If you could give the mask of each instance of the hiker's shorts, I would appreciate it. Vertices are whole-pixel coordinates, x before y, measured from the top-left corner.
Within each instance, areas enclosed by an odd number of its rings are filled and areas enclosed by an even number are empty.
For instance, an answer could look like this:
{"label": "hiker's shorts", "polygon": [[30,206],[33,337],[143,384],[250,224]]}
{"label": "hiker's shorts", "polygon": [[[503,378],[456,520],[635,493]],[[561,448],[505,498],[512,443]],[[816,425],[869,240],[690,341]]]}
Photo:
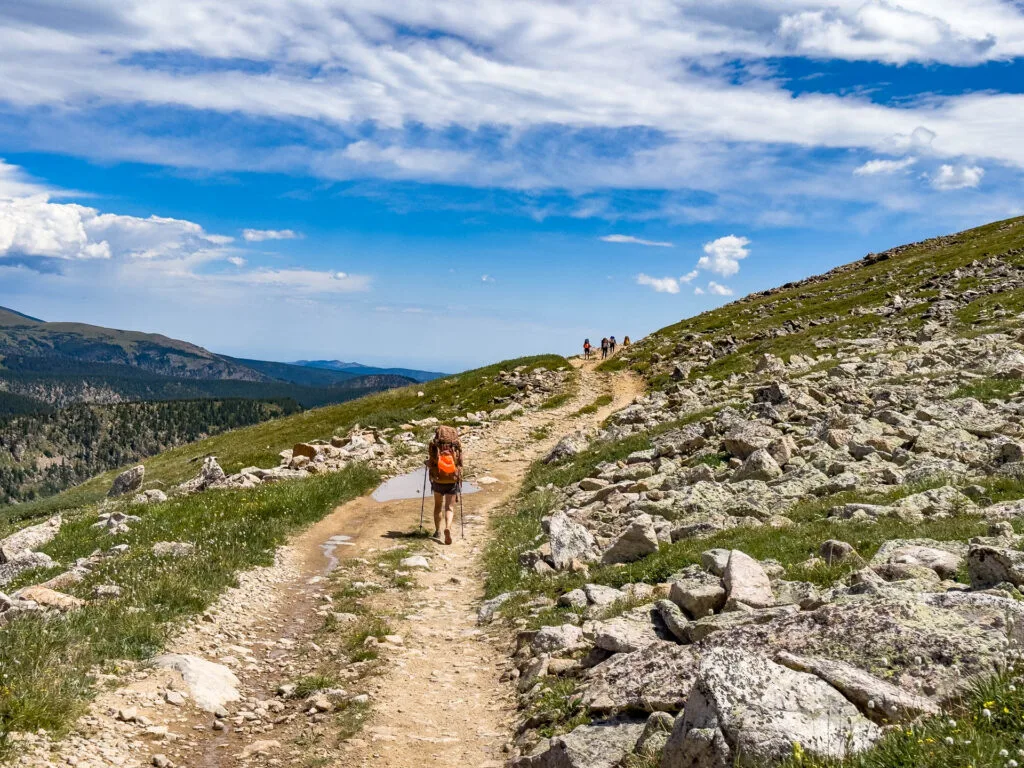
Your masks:
{"label": "hiker's shorts", "polygon": [[440,483],[431,481],[431,489],[433,493],[444,495],[455,495],[458,491],[458,483]]}

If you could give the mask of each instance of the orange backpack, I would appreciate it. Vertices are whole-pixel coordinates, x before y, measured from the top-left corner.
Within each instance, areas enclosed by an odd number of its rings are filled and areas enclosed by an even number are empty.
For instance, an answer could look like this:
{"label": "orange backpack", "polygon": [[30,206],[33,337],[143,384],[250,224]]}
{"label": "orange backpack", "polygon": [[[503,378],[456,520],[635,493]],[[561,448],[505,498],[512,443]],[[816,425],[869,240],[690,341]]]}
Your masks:
{"label": "orange backpack", "polygon": [[432,480],[441,483],[457,483],[460,478],[459,458],[461,454],[461,445],[456,431],[450,427],[438,427],[431,445],[431,453],[435,455],[436,459],[433,463],[434,470]]}

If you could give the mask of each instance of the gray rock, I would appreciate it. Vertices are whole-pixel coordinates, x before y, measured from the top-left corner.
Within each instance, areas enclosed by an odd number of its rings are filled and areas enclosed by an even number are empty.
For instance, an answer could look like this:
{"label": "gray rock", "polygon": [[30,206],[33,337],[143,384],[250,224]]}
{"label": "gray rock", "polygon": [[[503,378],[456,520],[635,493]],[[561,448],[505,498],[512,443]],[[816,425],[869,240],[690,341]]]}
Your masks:
{"label": "gray rock", "polygon": [[582,629],[572,624],[564,624],[557,626],[545,626],[538,630],[532,642],[532,648],[536,654],[545,653],[551,655],[562,652],[569,652],[585,646]]}
{"label": "gray rock", "polygon": [[62,524],[62,519],[60,515],[56,515],[42,523],[24,528],[0,541],[0,564],[8,562],[24,552],[38,549],[53,540],[59,532]]}
{"label": "gray rock", "polygon": [[633,562],[659,550],[659,540],[651,517],[645,513],[635,518],[625,530],[615,539],[602,556],[602,562],[608,564]]}
{"label": "gray rock", "polygon": [[145,468],[143,465],[138,465],[122,472],[116,476],[108,492],[108,497],[116,497],[139,490],[144,480]]}
{"label": "gray rock", "polygon": [[585,584],[583,590],[590,604],[598,607],[608,606],[618,601],[622,600],[626,597],[624,593],[617,589],[603,585],[595,584]]}
{"label": "gray rock", "polygon": [[195,545],[189,542],[169,542],[163,541],[155,543],[152,547],[152,553],[158,557],[172,557],[177,558],[189,556],[195,552]]}
{"label": "gray rock", "polygon": [[132,504],[140,504],[159,503],[167,501],[168,497],[163,491],[156,489],[150,489],[135,495],[132,499]]}
{"label": "gray rock", "polygon": [[736,482],[746,480],[758,480],[767,481],[780,477],[783,473],[779,465],[767,450],[762,448],[757,450],[750,454],[739,469],[733,474],[731,481]]}
{"label": "gray rock", "polygon": [[712,577],[704,580],[690,579],[674,580],[670,582],[670,590],[669,597],[671,601],[684,610],[693,618],[698,619],[720,610],[726,603],[726,591],[717,578]]}
{"label": "gray rock", "polygon": [[688,643],[689,639],[688,626],[689,622],[677,604],[671,600],[667,599],[661,599],[655,603],[655,607],[668,630],[679,642]]}
{"label": "gray rock", "polygon": [[761,564],[741,551],[732,549],[723,577],[728,601],[742,603],[753,608],[765,608],[774,604],[774,596],[769,578]]}
{"label": "gray rock", "polygon": [[588,604],[587,594],[581,589],[577,588],[560,596],[557,601],[557,604],[562,607],[577,608],[586,608]]}
{"label": "gray rock", "polygon": [[732,455],[744,460],[759,449],[767,448],[773,441],[781,437],[780,433],[771,427],[755,422],[743,422],[733,427],[728,431],[723,440],[726,450]]}
{"label": "gray rock", "polygon": [[1024,584],[1024,551],[988,546],[970,546],[967,558],[968,569],[972,588],[985,589],[1004,582],[1019,586]]}
{"label": "gray rock", "polygon": [[581,562],[590,562],[597,559],[598,547],[593,535],[583,526],[573,521],[561,510],[552,515],[548,522],[552,561],[555,568],[559,570],[569,568],[574,560]]}
{"label": "gray rock", "polygon": [[595,622],[591,629],[595,647],[614,653],[632,653],[660,640],[651,617],[652,606],[642,606],[606,621]]}
{"label": "gray rock", "polygon": [[586,441],[584,437],[580,435],[572,435],[562,438],[545,459],[545,463],[551,463],[575,456],[583,450],[586,446]]}
{"label": "gray rock", "polygon": [[865,716],[879,724],[901,723],[911,721],[922,715],[937,715],[940,710],[936,703],[929,698],[911,693],[843,661],[838,660],[809,658],[782,652],[775,657],[777,662],[793,670],[813,674],[830,684],[856,705]]}
{"label": "gray rock", "polygon": [[[815,676],[791,670],[757,655],[737,649],[716,648],[701,657],[696,681],[683,715],[677,719],[663,756],[662,768],[675,768],[722,765],[722,740],[728,747],[729,759],[723,764],[759,768],[778,764],[792,755],[794,743],[799,743],[806,754],[838,760],[869,747],[882,736],[880,729],[861,715],[839,692]],[[716,731],[724,737],[719,741]]]}
{"label": "gray rock", "polygon": [[833,539],[825,541],[820,545],[819,552],[820,557],[828,564],[843,562],[852,557],[859,557],[854,547],[848,543],[843,541]]}
{"label": "gray rock", "polygon": [[638,755],[654,757],[660,755],[672,730],[675,718],[667,712],[652,712],[644,725],[643,731],[636,744],[635,751]]}
{"label": "gray rock", "polygon": [[616,768],[626,756],[632,753],[638,740],[644,731],[644,723],[621,723],[579,726],[568,734],[552,738],[546,750],[538,755],[521,757],[510,764],[517,768]]}
{"label": "gray rock", "polygon": [[47,554],[29,551],[22,551],[4,563],[0,564],[0,586],[4,586],[12,581],[19,575],[24,572],[40,568],[53,568],[56,564]]}
{"label": "gray rock", "polygon": [[166,654],[152,659],[155,667],[172,669],[180,673],[195,704],[205,711],[215,713],[222,709],[229,703],[237,701],[241,698],[238,688],[239,680],[228,668],[193,655],[179,654]]}
{"label": "gray rock", "polygon": [[869,564],[877,570],[879,566],[892,564],[924,567],[934,571],[940,578],[951,579],[955,577],[964,561],[968,546],[960,542],[941,542],[929,539],[900,540],[885,541]]}
{"label": "gray rock", "polygon": [[503,593],[493,598],[482,603],[477,614],[477,623],[481,625],[489,624],[493,620],[494,616],[503,604],[512,598],[526,594],[525,592],[520,590]]}
{"label": "gray rock", "polygon": [[682,709],[695,678],[699,655],[694,646],[658,641],[634,653],[614,655],[588,671],[583,692],[583,704],[595,713],[630,711],[659,711],[676,712]]}
{"label": "gray rock", "polygon": [[723,576],[729,560],[730,550],[721,548],[704,551],[701,556],[701,563],[704,569],[715,576]]}

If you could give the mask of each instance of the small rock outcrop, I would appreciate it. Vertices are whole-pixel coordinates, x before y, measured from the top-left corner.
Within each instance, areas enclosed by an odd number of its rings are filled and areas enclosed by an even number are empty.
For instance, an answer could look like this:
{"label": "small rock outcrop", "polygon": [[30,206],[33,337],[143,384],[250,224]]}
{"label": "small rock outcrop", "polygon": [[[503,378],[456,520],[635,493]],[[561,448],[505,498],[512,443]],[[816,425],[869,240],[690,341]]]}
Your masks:
{"label": "small rock outcrop", "polygon": [[136,491],[140,489],[144,480],[145,474],[145,467],[141,464],[119,473],[115,478],[108,493],[108,497],[115,498]]}

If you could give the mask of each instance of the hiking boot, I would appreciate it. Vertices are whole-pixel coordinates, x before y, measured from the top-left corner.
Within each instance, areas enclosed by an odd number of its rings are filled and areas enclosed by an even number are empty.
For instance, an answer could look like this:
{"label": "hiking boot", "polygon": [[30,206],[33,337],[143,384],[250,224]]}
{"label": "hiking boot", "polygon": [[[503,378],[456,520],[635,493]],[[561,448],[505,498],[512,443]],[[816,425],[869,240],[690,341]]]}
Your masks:
{"label": "hiking boot", "polygon": [[452,545],[452,538],[451,533],[449,529],[445,529],[444,534],[444,540],[446,545]]}
{"label": "hiking boot", "polygon": [[436,529],[431,536],[431,538],[439,540],[441,539],[441,533],[440,529]]}

